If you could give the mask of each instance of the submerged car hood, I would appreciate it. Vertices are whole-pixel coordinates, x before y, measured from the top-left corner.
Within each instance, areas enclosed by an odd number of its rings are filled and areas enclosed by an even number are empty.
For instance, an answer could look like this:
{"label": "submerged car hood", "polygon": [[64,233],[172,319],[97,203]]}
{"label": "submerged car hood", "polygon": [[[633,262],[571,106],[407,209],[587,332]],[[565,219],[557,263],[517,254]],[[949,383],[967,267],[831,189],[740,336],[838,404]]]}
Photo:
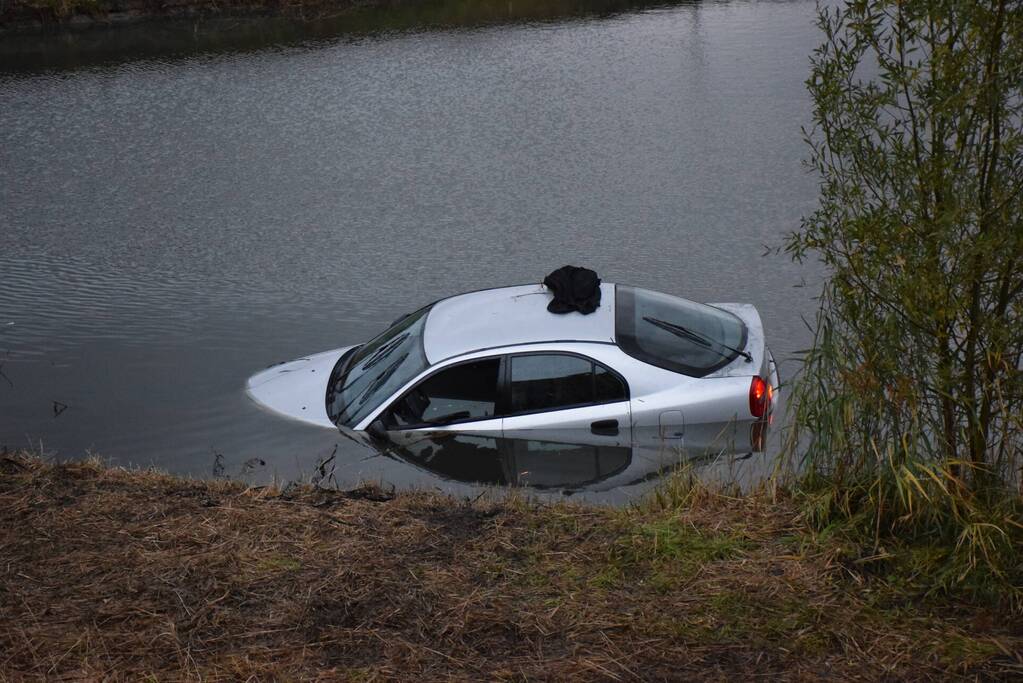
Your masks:
{"label": "submerged car hood", "polygon": [[246,393],[259,405],[283,416],[304,422],[333,429],[337,429],[327,415],[325,403],[327,385],[333,368],[342,355],[353,347],[349,346],[304,357],[272,366],[250,377],[246,386]]}

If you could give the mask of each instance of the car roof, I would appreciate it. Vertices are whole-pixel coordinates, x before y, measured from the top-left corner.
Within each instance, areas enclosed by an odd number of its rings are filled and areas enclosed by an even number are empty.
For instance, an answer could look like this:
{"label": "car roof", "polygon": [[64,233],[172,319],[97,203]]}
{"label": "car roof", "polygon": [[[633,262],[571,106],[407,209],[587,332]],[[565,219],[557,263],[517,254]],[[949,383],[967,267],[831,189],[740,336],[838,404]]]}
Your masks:
{"label": "car roof", "polygon": [[430,365],[466,353],[511,345],[563,341],[614,343],[614,321],[615,287],[613,283],[601,283],[601,304],[594,312],[586,315],[576,312],[557,314],[546,311],[553,295],[543,285],[535,284],[490,289],[458,295],[440,301],[433,305],[426,320],[423,340],[426,357]]}

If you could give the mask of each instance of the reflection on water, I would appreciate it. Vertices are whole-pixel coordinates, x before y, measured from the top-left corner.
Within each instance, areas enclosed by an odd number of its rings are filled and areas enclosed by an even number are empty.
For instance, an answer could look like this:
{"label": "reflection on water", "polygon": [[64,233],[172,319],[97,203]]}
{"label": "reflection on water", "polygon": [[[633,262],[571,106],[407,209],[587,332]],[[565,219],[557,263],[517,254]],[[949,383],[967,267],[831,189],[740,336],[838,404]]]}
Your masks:
{"label": "reflection on water", "polygon": [[300,13],[254,17],[218,17],[203,19],[166,19],[133,25],[91,26],[80,28],[47,28],[47,39],[41,40],[36,31],[28,30],[0,35],[0,71],[31,71],[127,61],[138,59],[235,52],[329,40],[344,36],[352,37],[435,28],[477,27],[500,23],[555,21],[576,17],[605,17],[624,12],[654,7],[676,5],[699,0],[413,0],[399,1],[376,6],[358,6],[342,9],[328,7],[307,9]]}
{"label": "reflection on water", "polygon": [[[752,472],[739,470],[736,465],[751,460],[750,441],[735,441],[731,423],[705,424],[693,432],[698,435],[687,441],[658,438],[655,430],[624,443],[594,435],[588,430],[567,430],[522,432],[515,438],[503,437],[499,434],[428,431],[400,431],[377,435],[346,431],[346,435],[392,460],[410,465],[431,478],[475,486],[525,488],[538,492],[597,495],[613,492],[618,499],[633,499],[658,483],[660,479],[684,466],[696,468],[703,477],[741,486],[750,482]],[[743,470],[753,470],[761,459],[750,462]]]}
{"label": "reflection on water", "polygon": [[467,483],[569,490],[595,485],[628,467],[632,459],[632,448],[594,444],[576,444],[536,439],[507,439],[499,437],[458,434],[438,434],[405,441],[396,441],[386,452],[443,478]]}

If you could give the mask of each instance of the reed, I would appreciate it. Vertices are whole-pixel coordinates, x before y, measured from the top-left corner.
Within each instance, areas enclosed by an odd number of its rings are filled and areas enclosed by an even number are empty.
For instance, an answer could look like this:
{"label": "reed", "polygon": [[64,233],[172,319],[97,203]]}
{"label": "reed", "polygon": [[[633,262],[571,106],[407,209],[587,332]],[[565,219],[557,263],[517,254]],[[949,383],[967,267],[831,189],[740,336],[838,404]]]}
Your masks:
{"label": "reed", "polygon": [[791,392],[792,428],[787,443],[788,463],[797,475],[807,515],[819,529],[837,529],[866,548],[862,565],[877,563],[879,572],[897,569],[933,590],[962,591],[1019,604],[1023,580],[1023,521],[1019,485],[1023,454],[1023,141],[1023,5],[1000,0],[979,3],[867,0],[819,9],[818,24],[825,39],[812,58],[812,72],[807,84],[814,103],[814,126],[805,133],[810,147],[809,165],[820,177],[820,204],[787,243],[794,259],[819,258],[827,270],[811,347]]}

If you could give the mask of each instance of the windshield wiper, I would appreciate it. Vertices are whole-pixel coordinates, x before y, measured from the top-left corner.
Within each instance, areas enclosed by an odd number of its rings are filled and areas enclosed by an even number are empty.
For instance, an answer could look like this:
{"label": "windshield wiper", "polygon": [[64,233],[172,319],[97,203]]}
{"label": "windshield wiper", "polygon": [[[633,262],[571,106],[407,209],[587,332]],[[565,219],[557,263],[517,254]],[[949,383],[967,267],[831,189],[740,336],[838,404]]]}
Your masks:
{"label": "windshield wiper", "polygon": [[[339,421],[351,405],[357,402],[358,407],[363,405],[369,398],[376,391],[389,379],[408,356],[407,352],[399,357],[385,368],[363,389],[344,405],[341,409],[337,411]],[[356,378],[353,383],[360,378]]]}
{"label": "windshield wiper", "polygon": [[387,381],[404,361],[408,356],[408,352],[400,356],[383,370],[360,394],[360,398],[358,402],[360,406]]}
{"label": "windshield wiper", "polygon": [[[385,359],[387,355],[397,347],[397,344],[389,343],[373,352],[366,360],[362,361],[362,369],[363,373],[380,362]],[[362,378],[363,374],[361,373],[347,382],[345,382],[341,387],[334,390],[335,394],[341,393],[352,386]],[[351,365],[351,359],[345,363],[343,370],[339,375],[338,382],[346,381],[354,368],[349,365]],[[355,357],[354,354],[357,349],[353,349],[351,358]]]}
{"label": "windshield wiper", "polygon": [[393,338],[374,351],[367,359],[363,361],[363,370],[368,369],[376,365],[380,362],[395,349],[399,346],[409,337],[409,333],[405,332]]}
{"label": "windshield wiper", "polygon": [[643,320],[655,326],[665,330],[675,335],[689,340],[697,344],[714,351],[723,357],[732,358],[729,355],[715,349],[711,348],[711,344],[716,344],[736,354],[742,356],[748,363],[753,361],[752,355],[745,351],[737,349],[722,342],[708,338],[683,326],[655,318],[649,317],[644,317]]}

